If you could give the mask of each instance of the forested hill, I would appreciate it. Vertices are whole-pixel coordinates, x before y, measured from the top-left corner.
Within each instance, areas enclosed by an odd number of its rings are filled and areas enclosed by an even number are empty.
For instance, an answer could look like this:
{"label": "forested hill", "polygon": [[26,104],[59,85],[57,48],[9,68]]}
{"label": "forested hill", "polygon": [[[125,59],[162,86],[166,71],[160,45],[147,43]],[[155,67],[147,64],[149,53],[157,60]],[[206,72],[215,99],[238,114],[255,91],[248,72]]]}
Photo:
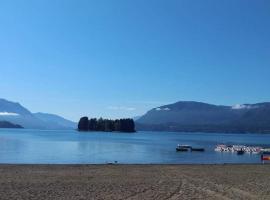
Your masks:
{"label": "forested hill", "polygon": [[221,132],[244,133],[270,133],[270,103],[268,102],[253,104],[244,104],[231,106],[215,105],[199,102],[185,101],[181,101],[176,103],[162,106],[152,109],[135,122],[137,130],[164,131],[194,132]]}
{"label": "forested hill", "polygon": [[106,119],[99,118],[101,119],[91,118],[93,119],[88,119],[88,117],[82,117],[79,122],[78,125],[78,130],[81,131],[96,131],[111,132],[115,131],[120,132],[135,132],[135,124],[133,119],[118,119],[114,120]]}
{"label": "forested hill", "polygon": [[24,128],[22,126],[15,124],[9,123],[11,122],[4,121],[0,121],[0,128]]}

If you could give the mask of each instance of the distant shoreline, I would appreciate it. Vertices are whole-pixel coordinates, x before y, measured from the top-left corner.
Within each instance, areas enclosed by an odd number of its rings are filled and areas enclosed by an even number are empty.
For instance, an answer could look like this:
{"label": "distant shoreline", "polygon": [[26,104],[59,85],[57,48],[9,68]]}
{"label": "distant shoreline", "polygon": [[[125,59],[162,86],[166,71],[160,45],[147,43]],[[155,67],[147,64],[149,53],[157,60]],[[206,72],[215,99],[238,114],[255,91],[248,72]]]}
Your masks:
{"label": "distant shoreline", "polygon": [[258,132],[215,132],[197,131],[162,131],[144,130],[137,130],[134,132],[130,132],[112,131],[80,131],[77,129],[42,129],[24,128],[1,128],[0,126],[0,130],[5,130],[3,129],[9,130],[13,130],[11,129],[18,130],[26,130],[24,131],[31,130],[48,131],[72,131],[84,133],[122,133],[136,133],[145,132],[149,132],[156,133],[154,132],[165,133],[185,133],[196,134],[200,133],[211,134],[252,134],[269,135],[270,133],[270,132],[264,132],[266,133]]}

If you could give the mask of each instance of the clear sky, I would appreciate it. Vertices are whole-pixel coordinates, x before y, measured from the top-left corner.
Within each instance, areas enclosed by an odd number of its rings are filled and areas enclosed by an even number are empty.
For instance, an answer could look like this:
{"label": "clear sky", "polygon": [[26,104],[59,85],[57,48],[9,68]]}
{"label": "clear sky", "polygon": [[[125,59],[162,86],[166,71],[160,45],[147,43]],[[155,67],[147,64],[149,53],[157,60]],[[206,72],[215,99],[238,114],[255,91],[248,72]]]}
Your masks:
{"label": "clear sky", "polygon": [[20,0],[0,0],[0,97],[21,103],[33,112],[39,111],[59,114],[67,118],[75,120],[84,115],[91,117],[128,117],[140,115],[149,109],[157,106],[182,100],[191,100],[219,104],[231,105],[241,103],[252,103],[270,100],[270,1],[265,0],[140,0]]}

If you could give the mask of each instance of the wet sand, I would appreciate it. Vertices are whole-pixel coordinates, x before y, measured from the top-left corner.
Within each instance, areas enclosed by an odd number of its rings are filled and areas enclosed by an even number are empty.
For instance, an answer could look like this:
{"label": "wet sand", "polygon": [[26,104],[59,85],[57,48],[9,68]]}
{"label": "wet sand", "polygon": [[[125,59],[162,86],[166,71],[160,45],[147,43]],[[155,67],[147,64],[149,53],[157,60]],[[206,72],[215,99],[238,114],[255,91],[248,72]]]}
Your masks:
{"label": "wet sand", "polygon": [[103,199],[200,199],[270,199],[270,165],[0,165],[0,199]]}

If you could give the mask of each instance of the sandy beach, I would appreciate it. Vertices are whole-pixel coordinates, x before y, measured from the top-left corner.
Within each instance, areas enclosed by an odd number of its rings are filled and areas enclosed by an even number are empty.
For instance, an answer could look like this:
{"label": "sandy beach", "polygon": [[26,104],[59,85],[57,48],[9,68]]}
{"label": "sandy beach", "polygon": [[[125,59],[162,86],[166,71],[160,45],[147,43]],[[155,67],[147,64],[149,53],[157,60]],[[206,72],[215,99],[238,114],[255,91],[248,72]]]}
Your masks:
{"label": "sandy beach", "polygon": [[246,199],[270,199],[270,165],[0,165],[0,199]]}

